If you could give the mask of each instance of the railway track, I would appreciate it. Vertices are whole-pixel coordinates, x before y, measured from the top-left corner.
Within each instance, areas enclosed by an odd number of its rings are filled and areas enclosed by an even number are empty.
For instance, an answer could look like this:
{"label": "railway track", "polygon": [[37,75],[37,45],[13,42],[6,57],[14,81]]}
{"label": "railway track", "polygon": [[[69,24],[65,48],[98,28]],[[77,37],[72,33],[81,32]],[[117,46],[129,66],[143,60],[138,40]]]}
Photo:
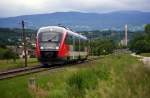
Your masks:
{"label": "railway track", "polygon": [[6,79],[18,76],[27,74],[32,73],[39,71],[41,71],[39,69],[43,70],[42,69],[42,67],[38,66],[34,66],[36,67],[31,67],[19,68],[11,70],[9,70],[4,72],[0,72],[0,80]]}
{"label": "railway track", "polygon": [[70,64],[75,65],[81,64],[84,63],[91,61],[93,61],[99,59],[99,57],[95,58],[93,58],[87,59],[87,60],[83,62],[71,63],[66,64],[62,66],[63,65],[59,66],[61,65],[55,65],[48,67],[43,67],[39,65],[38,66],[30,67],[19,68],[15,69],[2,72],[0,72],[0,80],[2,80],[15,77],[20,76],[26,75],[29,74],[36,73],[49,70],[53,69],[60,68],[67,66],[70,66]]}

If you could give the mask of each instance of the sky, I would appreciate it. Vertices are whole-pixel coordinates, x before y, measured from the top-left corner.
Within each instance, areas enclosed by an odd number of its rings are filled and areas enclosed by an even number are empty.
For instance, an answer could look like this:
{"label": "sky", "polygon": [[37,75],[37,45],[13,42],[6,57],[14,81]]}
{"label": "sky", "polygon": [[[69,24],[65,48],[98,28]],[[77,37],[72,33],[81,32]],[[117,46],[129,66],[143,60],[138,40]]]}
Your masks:
{"label": "sky", "polygon": [[101,13],[105,13],[115,11],[128,10],[132,10],[141,11],[150,12],[150,0],[0,0],[0,17],[9,17],[23,15],[40,14],[44,13],[61,12],[75,11],[84,12]]}

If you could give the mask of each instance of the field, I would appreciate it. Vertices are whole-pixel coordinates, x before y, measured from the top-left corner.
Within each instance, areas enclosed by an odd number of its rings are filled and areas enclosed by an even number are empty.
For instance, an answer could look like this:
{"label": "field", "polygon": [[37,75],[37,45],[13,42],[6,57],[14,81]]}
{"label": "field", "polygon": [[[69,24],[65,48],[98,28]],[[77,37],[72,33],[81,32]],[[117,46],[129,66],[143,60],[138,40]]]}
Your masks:
{"label": "field", "polygon": [[[6,80],[1,80],[0,83],[0,97],[3,98],[150,98],[150,70],[145,68],[142,62],[141,62],[137,60],[138,59],[133,57],[128,54],[121,54],[117,55],[110,55],[102,57],[99,60],[90,62],[85,64],[81,64],[76,66],[71,66],[44,72],[19,77]],[[29,80],[31,80],[31,79],[35,80],[35,83],[31,84],[29,84]]]}
{"label": "field", "polygon": [[[24,59],[18,59],[14,62],[13,60],[0,60],[0,70],[6,70],[16,68],[24,67]],[[28,65],[31,66],[37,66],[35,65],[39,64],[36,58],[29,58],[28,61]]]}
{"label": "field", "polygon": [[142,56],[149,57],[150,57],[150,53],[141,53],[140,55]]}

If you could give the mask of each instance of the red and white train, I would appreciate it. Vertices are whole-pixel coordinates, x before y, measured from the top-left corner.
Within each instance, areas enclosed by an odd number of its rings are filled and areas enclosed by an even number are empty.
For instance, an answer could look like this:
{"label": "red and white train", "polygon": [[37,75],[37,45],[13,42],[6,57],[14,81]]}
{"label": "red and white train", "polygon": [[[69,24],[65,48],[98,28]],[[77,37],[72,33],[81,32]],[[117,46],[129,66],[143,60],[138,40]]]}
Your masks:
{"label": "red and white train", "polygon": [[72,31],[63,27],[55,26],[50,26],[46,27],[43,27],[38,30],[36,40],[36,55],[38,59],[41,63],[45,65],[54,64],[58,64],[71,61],[86,60],[88,55],[88,41],[86,37]]}

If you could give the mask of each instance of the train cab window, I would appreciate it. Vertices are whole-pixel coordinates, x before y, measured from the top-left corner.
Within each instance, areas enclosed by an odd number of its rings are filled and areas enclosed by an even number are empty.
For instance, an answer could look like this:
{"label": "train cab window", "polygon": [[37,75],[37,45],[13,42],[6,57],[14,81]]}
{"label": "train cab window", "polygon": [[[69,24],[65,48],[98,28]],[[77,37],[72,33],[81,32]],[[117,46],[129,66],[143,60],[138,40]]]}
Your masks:
{"label": "train cab window", "polygon": [[45,48],[45,50],[48,49],[57,49],[55,50],[59,49],[60,44],[62,37],[62,33],[58,32],[40,32],[38,36],[39,38],[40,48],[44,50]]}
{"label": "train cab window", "polygon": [[43,42],[60,42],[61,38],[61,33],[51,32],[47,32],[45,33],[41,33],[41,34],[40,38],[41,36],[40,41]]}

